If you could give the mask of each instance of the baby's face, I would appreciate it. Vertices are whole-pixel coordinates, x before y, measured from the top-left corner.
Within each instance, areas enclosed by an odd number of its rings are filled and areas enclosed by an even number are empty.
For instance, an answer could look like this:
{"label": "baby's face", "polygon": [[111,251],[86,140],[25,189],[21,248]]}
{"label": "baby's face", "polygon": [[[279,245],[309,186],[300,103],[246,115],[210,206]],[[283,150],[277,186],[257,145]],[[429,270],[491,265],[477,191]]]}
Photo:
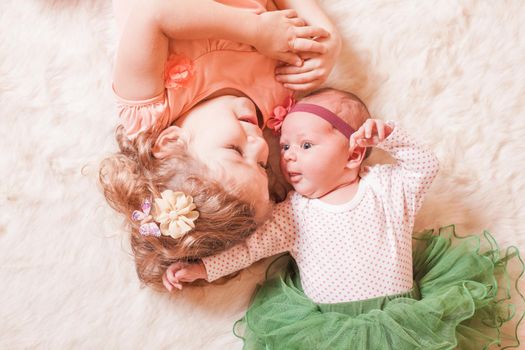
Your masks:
{"label": "baby's face", "polygon": [[295,112],[288,115],[283,122],[280,140],[281,152],[280,163],[282,172],[285,178],[299,194],[309,198],[319,198],[333,190],[344,182],[344,175],[349,156],[349,144],[345,137],[329,123],[318,116],[305,112]]}
{"label": "baby's face", "polygon": [[257,123],[256,108],[252,101],[248,98],[228,95],[214,98],[202,103],[191,110],[178,125],[189,133],[188,149],[212,171],[212,175],[226,187],[246,201],[253,204],[256,209],[258,218],[264,216],[269,203],[268,186],[268,179],[265,169],[268,156],[268,146]]}

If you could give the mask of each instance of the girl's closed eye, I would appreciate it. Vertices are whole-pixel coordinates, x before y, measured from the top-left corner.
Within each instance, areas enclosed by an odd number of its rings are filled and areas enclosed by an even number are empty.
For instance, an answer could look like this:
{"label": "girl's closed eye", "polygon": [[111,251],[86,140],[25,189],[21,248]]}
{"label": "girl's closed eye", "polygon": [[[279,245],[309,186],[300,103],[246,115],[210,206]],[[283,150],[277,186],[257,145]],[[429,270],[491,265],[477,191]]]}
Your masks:
{"label": "girl's closed eye", "polygon": [[[226,149],[234,150],[233,151],[242,157],[244,157],[244,154],[242,150],[239,146],[232,144],[225,146]],[[262,169],[267,170],[269,167],[267,163],[261,161],[257,163]]]}
{"label": "girl's closed eye", "polygon": [[225,147],[226,149],[230,149],[234,151],[239,154],[239,155],[243,157],[244,155],[241,148],[240,147],[236,145],[230,144]]}
{"label": "girl's closed eye", "polygon": [[270,169],[269,168],[268,164],[263,162],[259,162],[258,164],[262,169],[266,170]]}

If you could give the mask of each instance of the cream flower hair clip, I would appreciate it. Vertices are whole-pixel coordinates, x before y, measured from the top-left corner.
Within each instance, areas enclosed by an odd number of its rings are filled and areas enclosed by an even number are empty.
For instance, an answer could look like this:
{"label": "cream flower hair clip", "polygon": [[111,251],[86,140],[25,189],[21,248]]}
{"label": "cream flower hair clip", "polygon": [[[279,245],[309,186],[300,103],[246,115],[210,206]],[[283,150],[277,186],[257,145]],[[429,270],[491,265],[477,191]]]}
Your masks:
{"label": "cream flower hair clip", "polygon": [[170,236],[173,238],[179,238],[192,230],[195,226],[194,222],[199,216],[199,212],[195,210],[196,206],[193,202],[193,198],[184,194],[183,192],[175,192],[171,190],[166,190],[161,193],[161,198],[155,198],[155,202],[152,215],[149,214],[152,208],[150,200],[146,199],[142,205],[142,211],[135,210],[132,214],[132,220],[137,221],[141,221],[141,225],[139,231],[142,235],[160,237],[161,235],[166,236]]}
{"label": "cream flower hair clip", "polygon": [[171,190],[166,190],[161,193],[161,198],[155,198],[154,211],[153,219],[160,224],[160,231],[162,235],[174,238],[179,238],[195,228],[194,222],[199,216],[199,212],[195,210],[196,206],[193,202],[193,198],[184,194],[183,192],[175,192]]}

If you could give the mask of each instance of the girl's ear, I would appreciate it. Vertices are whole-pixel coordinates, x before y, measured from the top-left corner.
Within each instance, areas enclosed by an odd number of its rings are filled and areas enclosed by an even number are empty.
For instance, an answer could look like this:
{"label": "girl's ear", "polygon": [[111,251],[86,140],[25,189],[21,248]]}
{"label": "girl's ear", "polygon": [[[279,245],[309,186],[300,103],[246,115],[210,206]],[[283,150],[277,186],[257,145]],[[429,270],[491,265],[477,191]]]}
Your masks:
{"label": "girl's ear", "polygon": [[347,168],[352,169],[358,169],[363,161],[365,157],[367,149],[367,147],[357,146],[357,145],[353,148],[349,147],[349,154],[347,164]]}
{"label": "girl's ear", "polygon": [[169,156],[173,153],[174,149],[180,147],[180,146],[184,139],[185,133],[180,127],[176,126],[169,126],[161,132],[152,148],[152,152],[155,158],[160,159],[165,158]]}

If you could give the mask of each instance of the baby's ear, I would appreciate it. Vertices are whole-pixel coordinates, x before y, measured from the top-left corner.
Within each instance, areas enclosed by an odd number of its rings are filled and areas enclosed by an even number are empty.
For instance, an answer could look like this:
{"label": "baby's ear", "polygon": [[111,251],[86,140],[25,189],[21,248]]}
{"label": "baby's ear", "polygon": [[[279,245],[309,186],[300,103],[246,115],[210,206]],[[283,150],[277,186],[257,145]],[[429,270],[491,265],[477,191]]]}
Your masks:
{"label": "baby's ear", "polygon": [[185,133],[184,130],[177,126],[169,126],[161,132],[152,148],[152,152],[155,158],[160,159],[165,158],[171,155],[176,148],[179,148],[184,141],[185,137]]}
{"label": "baby's ear", "polygon": [[347,168],[352,169],[358,169],[363,161],[366,155],[367,147],[364,147],[355,145],[354,147],[349,147],[348,154]]}

